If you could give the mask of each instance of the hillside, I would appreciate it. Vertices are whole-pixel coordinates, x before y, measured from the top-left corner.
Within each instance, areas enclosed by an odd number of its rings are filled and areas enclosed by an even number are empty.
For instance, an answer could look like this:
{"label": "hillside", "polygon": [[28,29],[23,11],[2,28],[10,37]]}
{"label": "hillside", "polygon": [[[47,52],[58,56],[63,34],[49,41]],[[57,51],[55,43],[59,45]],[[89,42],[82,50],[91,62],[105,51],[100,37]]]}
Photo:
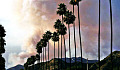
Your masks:
{"label": "hillside", "polygon": [[18,70],[23,69],[25,68],[21,65],[17,65],[17,66],[12,67],[6,70]]}
{"label": "hillside", "polygon": [[[47,63],[47,68],[48,70],[50,66],[50,70],[54,69],[54,59],[55,61],[55,66],[56,70],[58,70],[58,59],[59,61],[59,67],[61,67],[61,65],[62,65],[62,69],[65,70],[65,58],[62,58],[62,60],[57,58],[53,59],[50,60],[50,61],[46,63],[36,64],[34,66],[34,70],[40,70],[38,69],[43,70],[46,69],[46,65]],[[74,61],[75,63],[75,58],[73,57],[73,58],[71,59],[72,63],[71,67],[72,66],[71,68],[73,69],[76,67],[74,66],[77,66],[78,70],[81,66],[81,62],[80,64],[81,60],[81,57],[78,57],[76,60],[77,60],[77,64],[78,65],[75,65]],[[22,65],[18,65],[9,69],[6,70],[19,70],[24,67]],[[69,70],[70,67],[70,58],[67,58],[66,61],[66,69]],[[96,60],[88,60],[89,66],[89,67],[94,63],[98,61]],[[83,63],[84,61],[83,67],[84,65],[84,70],[86,70],[86,65],[87,59],[84,59],[83,57]],[[31,66],[30,65],[29,70],[33,70],[33,66]],[[42,69],[41,67],[42,64]],[[62,62],[62,64],[60,63]],[[40,68],[39,69],[39,67],[40,67]],[[44,66],[44,69],[43,68]]]}
{"label": "hillside", "polygon": [[[120,70],[120,51],[114,51],[113,54],[113,66],[114,70]],[[103,70],[111,70],[111,59],[110,55],[108,56],[101,61],[100,64],[101,64],[100,69]],[[98,63],[96,63],[94,64],[90,67],[90,70],[98,70]]]}

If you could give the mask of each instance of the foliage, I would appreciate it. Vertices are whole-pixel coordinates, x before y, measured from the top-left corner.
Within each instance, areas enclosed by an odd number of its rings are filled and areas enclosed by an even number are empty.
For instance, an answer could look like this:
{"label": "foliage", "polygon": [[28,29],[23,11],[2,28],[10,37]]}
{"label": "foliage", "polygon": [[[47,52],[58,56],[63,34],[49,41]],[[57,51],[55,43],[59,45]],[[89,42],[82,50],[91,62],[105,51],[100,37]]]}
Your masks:
{"label": "foliage", "polygon": [[83,0],[71,0],[70,3],[72,5],[78,5],[79,2]]}
{"label": "foliage", "polygon": [[65,15],[64,20],[65,23],[66,21],[66,24],[73,24],[74,20],[75,22],[75,17],[72,13],[72,11],[67,10],[65,14],[63,15]]}
{"label": "foliage", "polygon": [[65,13],[67,9],[65,4],[63,3],[59,4],[59,7],[56,9],[58,9],[57,14],[61,15],[59,16],[64,15],[64,13]]}
{"label": "foliage", "polygon": [[59,34],[56,32],[54,32],[52,36],[52,39],[54,42],[59,41]]}

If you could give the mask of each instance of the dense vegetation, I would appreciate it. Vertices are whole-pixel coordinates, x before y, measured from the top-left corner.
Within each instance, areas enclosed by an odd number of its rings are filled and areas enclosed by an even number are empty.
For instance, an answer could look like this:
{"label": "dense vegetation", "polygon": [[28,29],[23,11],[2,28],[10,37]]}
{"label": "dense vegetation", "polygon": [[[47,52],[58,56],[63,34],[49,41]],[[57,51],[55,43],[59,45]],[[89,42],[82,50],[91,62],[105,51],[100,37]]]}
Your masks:
{"label": "dense vegetation", "polygon": [[0,70],[5,70],[5,60],[2,56],[3,53],[5,53],[5,49],[4,45],[6,45],[4,38],[6,34],[5,35],[5,30],[3,26],[1,24],[0,26]]}

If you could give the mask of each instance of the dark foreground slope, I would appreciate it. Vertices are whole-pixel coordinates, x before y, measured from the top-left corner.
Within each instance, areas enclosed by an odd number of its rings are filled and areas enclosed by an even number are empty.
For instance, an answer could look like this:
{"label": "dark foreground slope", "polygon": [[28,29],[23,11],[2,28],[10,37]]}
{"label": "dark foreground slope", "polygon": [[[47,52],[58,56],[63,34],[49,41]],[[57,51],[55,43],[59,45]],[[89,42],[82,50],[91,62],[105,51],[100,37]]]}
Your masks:
{"label": "dark foreground slope", "polygon": [[[113,70],[120,70],[120,51],[114,51],[113,54]],[[100,63],[101,67],[100,65],[100,70],[111,70],[111,59],[110,55],[108,56],[101,61]],[[98,70],[98,63],[94,63],[96,64],[91,65],[90,70]]]}
{"label": "dark foreground slope", "polygon": [[[60,69],[58,69],[58,65],[59,65],[59,68],[61,68],[62,67],[62,70],[70,70],[70,58],[68,58],[66,59],[66,67],[65,67],[65,58],[62,58],[62,60],[60,59],[55,58],[55,59],[50,60],[49,62],[41,63],[41,64],[35,64],[34,66],[29,66],[28,70],[33,70],[33,67],[34,67],[34,70],[46,70],[46,65],[48,70],[50,66],[50,70],[54,70],[54,60],[55,60],[55,70],[60,70]],[[81,58],[79,57],[76,59],[77,60],[77,64],[75,65],[75,58],[73,57],[71,60],[72,61],[72,65],[71,65],[72,67],[71,68],[72,68],[72,70],[74,70],[76,65],[77,66],[78,70],[81,68]],[[20,69],[23,69],[23,66],[22,65],[18,65],[7,70],[20,70]],[[83,58],[83,62],[85,63],[83,65],[84,67],[83,68],[84,68],[84,70],[86,70],[87,67],[87,60]],[[88,60],[88,63],[89,63],[89,68],[93,63],[97,62],[97,60]],[[58,64],[58,60],[59,60],[59,64]],[[61,64],[61,62],[63,63]],[[43,65],[41,66],[41,65]],[[61,65],[62,65],[62,66]],[[44,68],[44,69],[43,69]]]}
{"label": "dark foreground slope", "polygon": [[12,67],[6,70],[18,70],[23,69],[25,68],[21,65],[17,65],[17,66]]}

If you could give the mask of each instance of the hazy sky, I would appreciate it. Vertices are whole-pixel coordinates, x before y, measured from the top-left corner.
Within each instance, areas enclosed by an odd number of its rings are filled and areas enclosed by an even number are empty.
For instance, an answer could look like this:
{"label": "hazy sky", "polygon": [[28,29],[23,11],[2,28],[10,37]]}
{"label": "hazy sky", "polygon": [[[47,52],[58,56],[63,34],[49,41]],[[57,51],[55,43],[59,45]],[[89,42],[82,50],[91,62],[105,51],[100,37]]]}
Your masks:
{"label": "hazy sky", "polygon": [[[57,20],[55,19],[62,18],[56,14],[56,11],[59,3],[64,3],[66,4],[68,9],[71,10],[72,10],[72,6],[69,4],[69,0],[0,0],[0,24],[1,24],[5,27],[6,33],[7,34],[5,38],[7,45],[5,46],[6,52],[4,55],[4,56],[6,60],[6,68],[8,68],[14,66],[18,64],[24,64],[24,63],[29,56],[37,54],[35,48],[36,44],[41,38],[43,33],[49,30],[53,32],[55,29],[53,28],[54,22]],[[83,57],[86,58],[93,59],[97,59],[97,44],[98,22],[98,0],[83,0],[80,4],[80,11],[81,23],[82,33],[83,53]],[[110,24],[109,5],[109,0],[101,0],[101,59],[102,59],[107,56],[110,52]],[[117,50],[119,51],[120,50],[120,46],[119,41],[120,43],[119,35],[120,37],[120,31],[119,26],[120,28],[120,22],[119,17],[120,19],[120,12],[119,14],[120,8],[120,1],[118,0],[112,0],[113,16],[113,29],[114,33],[113,46],[114,51]],[[75,24],[76,22],[76,29],[77,49],[77,54],[78,58],[80,56],[79,47],[78,25],[77,19],[76,19]],[[71,30],[71,43],[72,53],[72,57],[74,57],[74,51],[73,32],[73,28],[72,24],[70,28]],[[68,51],[68,35],[65,35],[66,39],[67,51]],[[53,50],[53,43],[54,42],[50,41],[50,50]],[[77,18],[77,7],[75,7],[75,12],[76,18]],[[52,59],[53,53],[54,52],[50,52],[50,55]],[[67,57],[69,53],[67,52]],[[57,52],[57,48],[56,46],[56,50]],[[64,52],[63,55],[64,57]]]}

